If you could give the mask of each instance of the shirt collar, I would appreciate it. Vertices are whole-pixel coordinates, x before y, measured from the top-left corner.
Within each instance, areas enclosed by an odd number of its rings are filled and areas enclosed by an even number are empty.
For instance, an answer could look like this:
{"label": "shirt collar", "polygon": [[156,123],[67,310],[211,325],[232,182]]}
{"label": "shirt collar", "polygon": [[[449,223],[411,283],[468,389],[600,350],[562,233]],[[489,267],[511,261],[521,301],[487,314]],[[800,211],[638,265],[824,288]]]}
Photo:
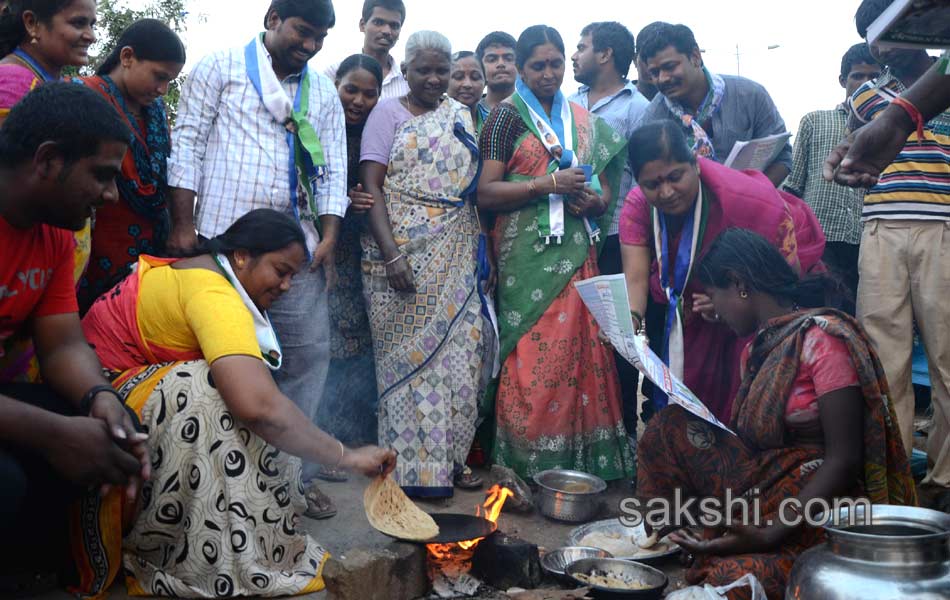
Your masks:
{"label": "shirt collar", "polygon": [[[281,83],[288,82],[298,80],[302,77],[303,71],[302,69],[300,72],[289,74]],[[271,54],[262,40],[261,46],[271,68],[273,69],[272,59]]]}
{"label": "shirt collar", "polygon": [[[636,93],[638,91],[635,85],[630,80],[625,80],[625,85],[617,92],[605,98],[614,98],[626,92]],[[578,89],[578,93],[584,95],[588,95],[591,89],[590,86],[582,84]]]}
{"label": "shirt collar", "polygon": [[[630,80],[625,80],[625,85],[617,92],[598,101],[598,105],[606,104],[612,101],[616,98],[629,92],[632,95],[639,93],[635,85]],[[589,101],[590,86],[586,85],[581,85],[578,89],[578,94],[583,95],[588,97],[588,110],[590,110]]]}
{"label": "shirt collar", "polygon": [[383,86],[394,80],[404,78],[400,67],[396,63],[395,58],[391,55],[389,55],[389,67],[390,69],[389,74],[384,77]]}

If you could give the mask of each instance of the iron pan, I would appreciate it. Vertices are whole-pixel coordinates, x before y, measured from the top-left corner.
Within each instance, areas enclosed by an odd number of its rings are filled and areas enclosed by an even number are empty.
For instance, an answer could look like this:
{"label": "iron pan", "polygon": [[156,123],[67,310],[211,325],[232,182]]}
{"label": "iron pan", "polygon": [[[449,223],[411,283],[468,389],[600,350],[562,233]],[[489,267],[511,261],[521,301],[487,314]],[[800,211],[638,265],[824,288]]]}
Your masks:
{"label": "iron pan", "polygon": [[424,544],[446,544],[486,537],[497,531],[497,524],[480,517],[472,515],[449,513],[432,513],[430,515],[439,527],[439,535],[428,540],[401,540],[409,542]]}

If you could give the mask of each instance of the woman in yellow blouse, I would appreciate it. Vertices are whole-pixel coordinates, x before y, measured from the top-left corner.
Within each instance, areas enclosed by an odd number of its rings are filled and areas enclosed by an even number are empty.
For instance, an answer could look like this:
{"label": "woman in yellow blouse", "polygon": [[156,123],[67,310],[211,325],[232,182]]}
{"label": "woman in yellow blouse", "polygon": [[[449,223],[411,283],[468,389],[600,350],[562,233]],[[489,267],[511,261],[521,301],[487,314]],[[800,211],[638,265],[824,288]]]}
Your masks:
{"label": "woman in yellow blouse", "polygon": [[151,480],[143,491],[139,516],[131,520],[118,494],[109,495],[93,514],[78,515],[86,523],[98,517],[100,541],[107,549],[108,566],[104,569],[85,555],[92,541],[88,537],[76,546],[83,591],[94,594],[105,589],[119,567],[118,536],[112,531],[123,523],[126,527],[121,553],[130,593],[137,595],[178,596],[270,596],[306,593],[323,588],[321,573],[327,552],[296,526],[306,507],[297,457],[370,475],[392,470],[396,454],[373,446],[351,450],[313,425],[277,388],[268,369],[277,370],[281,363],[280,347],[265,310],[290,287],[292,277],[308,260],[304,235],[294,218],[267,208],[247,213],[220,236],[209,241],[200,256],[177,260],[142,256],[133,274],[96,302],[83,320],[84,331],[105,368],[117,374],[114,385],[141,419],[149,438],[153,467]]}

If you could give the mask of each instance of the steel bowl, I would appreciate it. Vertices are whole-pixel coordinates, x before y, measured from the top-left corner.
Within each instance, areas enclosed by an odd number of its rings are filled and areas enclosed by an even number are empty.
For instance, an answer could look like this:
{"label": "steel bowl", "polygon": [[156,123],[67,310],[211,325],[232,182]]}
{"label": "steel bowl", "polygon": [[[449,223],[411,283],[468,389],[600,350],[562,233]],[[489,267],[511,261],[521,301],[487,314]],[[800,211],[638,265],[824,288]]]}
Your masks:
{"label": "steel bowl", "polygon": [[541,558],[541,565],[544,570],[555,577],[562,578],[567,578],[565,573],[566,567],[572,563],[585,558],[612,558],[612,555],[607,551],[597,548],[581,546],[566,546],[555,549],[544,554]]}
{"label": "steel bowl", "polygon": [[534,476],[534,480],[540,488],[539,507],[542,514],[556,520],[571,522],[587,522],[597,515],[601,508],[603,495],[607,487],[606,482],[599,477],[581,472],[569,470],[546,470]]}
{"label": "steel bowl", "polygon": [[[633,599],[640,600],[650,600],[662,598],[663,592],[668,584],[668,577],[661,571],[649,566],[637,562],[610,558],[586,558],[569,564],[566,569],[566,574],[578,585],[591,588],[591,593],[594,598],[609,600]],[[639,589],[610,588],[592,584],[577,578],[577,575],[590,575],[592,574],[610,575],[622,581],[643,586]]]}

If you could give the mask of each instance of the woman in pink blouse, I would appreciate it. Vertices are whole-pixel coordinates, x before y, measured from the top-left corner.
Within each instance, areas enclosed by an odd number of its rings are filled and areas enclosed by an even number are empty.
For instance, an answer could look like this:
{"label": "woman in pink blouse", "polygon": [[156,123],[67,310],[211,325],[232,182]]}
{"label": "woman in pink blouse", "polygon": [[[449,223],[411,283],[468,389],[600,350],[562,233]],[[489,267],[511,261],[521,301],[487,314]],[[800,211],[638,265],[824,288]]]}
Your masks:
{"label": "woman in pink blouse", "polygon": [[[643,325],[649,295],[658,306],[649,328],[653,349],[722,422],[728,422],[739,381],[739,356],[748,339],[736,335],[716,315],[702,285],[696,279],[694,269],[715,238],[728,227],[750,229],[771,242],[798,274],[811,272],[819,263],[826,241],[814,213],[801,199],[777,190],[761,172],[737,171],[703,158],[696,158],[688,147],[681,126],[671,121],[658,121],[636,130],[628,143],[630,161],[639,186],[630,192],[621,214],[620,231],[625,276],[634,320]],[[659,409],[666,405],[665,396],[654,394],[654,406]]]}

